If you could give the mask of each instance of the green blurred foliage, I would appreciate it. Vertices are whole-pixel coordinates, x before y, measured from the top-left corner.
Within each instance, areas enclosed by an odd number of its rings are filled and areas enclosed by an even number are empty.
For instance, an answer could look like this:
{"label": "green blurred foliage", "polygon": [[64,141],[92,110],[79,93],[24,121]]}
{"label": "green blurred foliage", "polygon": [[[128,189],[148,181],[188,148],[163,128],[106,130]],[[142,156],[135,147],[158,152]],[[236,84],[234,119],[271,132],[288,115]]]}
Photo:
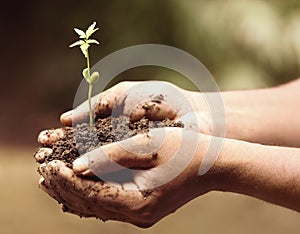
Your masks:
{"label": "green blurred foliage", "polygon": [[[11,116],[8,118],[0,115],[0,121],[20,122],[20,113],[26,113],[21,122],[25,129],[19,133],[23,138],[32,132],[58,124],[58,117],[61,112],[72,107],[73,99],[78,85],[82,79],[81,72],[85,62],[79,51],[69,49],[68,46],[76,37],[72,27],[86,28],[94,19],[101,29],[94,35],[102,44],[90,50],[92,65],[105,56],[120,49],[137,44],[155,43],[173,46],[188,52],[201,61],[211,72],[222,90],[258,88],[283,83],[298,77],[300,64],[300,0],[274,0],[270,1],[256,0],[152,0],[70,1],[36,1],[11,1],[3,3],[0,12],[0,22],[2,53],[0,64],[0,77],[3,84],[0,88],[0,103]],[[124,72],[114,79],[111,85],[122,80],[138,80],[159,79],[168,80],[186,89],[194,89],[193,85],[177,73],[163,68],[141,67]],[[11,140],[15,137],[12,130],[18,128],[6,125],[1,127],[4,137],[0,135],[0,141],[6,138]]]}

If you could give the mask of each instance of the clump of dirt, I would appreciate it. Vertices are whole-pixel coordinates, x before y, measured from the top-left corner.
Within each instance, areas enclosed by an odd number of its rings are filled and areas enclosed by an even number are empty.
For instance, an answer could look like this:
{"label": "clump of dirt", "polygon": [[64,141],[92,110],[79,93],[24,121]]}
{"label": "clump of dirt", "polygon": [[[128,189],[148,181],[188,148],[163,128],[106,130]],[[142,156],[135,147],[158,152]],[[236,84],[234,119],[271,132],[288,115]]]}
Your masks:
{"label": "clump of dirt", "polygon": [[[140,133],[147,133],[151,128],[172,127],[184,127],[183,123],[168,119],[164,119],[163,121],[152,121],[146,118],[143,118],[137,122],[131,123],[127,117],[121,116],[122,117],[114,118],[110,117],[99,119],[95,122],[95,126],[93,131],[90,131],[90,126],[86,123],[79,124],[75,127],[66,127],[64,136],[52,145],[48,146],[53,150],[52,154],[45,157],[45,162],[49,162],[53,160],[62,160],[68,167],[72,168],[72,162],[81,155],[98,147],[99,146],[126,139]],[[154,153],[153,158],[158,157]]]}

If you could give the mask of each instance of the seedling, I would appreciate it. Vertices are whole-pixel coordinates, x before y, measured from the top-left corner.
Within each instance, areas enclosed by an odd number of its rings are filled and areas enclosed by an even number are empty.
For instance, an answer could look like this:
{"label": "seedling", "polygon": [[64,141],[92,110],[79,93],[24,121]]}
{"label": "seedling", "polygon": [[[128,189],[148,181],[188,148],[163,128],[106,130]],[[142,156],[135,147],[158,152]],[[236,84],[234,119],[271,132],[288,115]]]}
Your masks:
{"label": "seedling", "polygon": [[94,84],[98,81],[99,77],[99,73],[97,72],[90,73],[90,63],[89,52],[88,50],[90,46],[90,44],[99,44],[99,42],[98,41],[94,39],[90,39],[90,36],[100,28],[95,28],[97,22],[93,22],[88,28],[84,33],[84,31],[74,27],[74,31],[79,35],[79,40],[75,42],[68,47],[72,47],[79,46],[82,52],[86,59],[87,65],[87,67],[83,69],[82,74],[89,86],[88,91],[89,116],[89,120],[90,128],[91,132],[93,129],[93,112],[91,103],[91,99],[93,87]]}

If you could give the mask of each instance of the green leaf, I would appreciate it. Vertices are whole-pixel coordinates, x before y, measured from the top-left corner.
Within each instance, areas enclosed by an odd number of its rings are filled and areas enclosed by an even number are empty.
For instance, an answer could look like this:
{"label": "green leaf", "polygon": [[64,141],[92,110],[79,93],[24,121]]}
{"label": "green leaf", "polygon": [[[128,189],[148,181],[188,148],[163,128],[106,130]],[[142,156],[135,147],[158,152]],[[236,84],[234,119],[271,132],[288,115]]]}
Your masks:
{"label": "green leaf", "polygon": [[86,38],[86,36],[85,32],[79,29],[75,28],[74,27],[74,31],[81,37],[78,38]]}
{"label": "green leaf", "polygon": [[80,46],[84,44],[85,42],[82,40],[78,40],[80,41],[77,41],[70,45],[68,46],[71,47]]}
{"label": "green leaf", "polygon": [[86,42],[90,44],[93,43],[98,44],[100,43],[96,40],[94,39],[90,39],[86,41]]}
{"label": "green leaf", "polygon": [[100,28],[96,28],[95,30],[96,22],[93,22],[88,28],[86,31],[85,36],[86,34],[86,39],[87,39],[95,32]]}
{"label": "green leaf", "polygon": [[81,45],[80,48],[85,57],[89,56],[88,55],[88,49],[90,45],[87,43],[85,43]]}
{"label": "green leaf", "polygon": [[89,76],[89,70],[90,69],[87,68],[83,69],[82,73],[83,77],[87,80]]}
{"label": "green leaf", "polygon": [[88,80],[89,83],[91,84],[95,84],[99,79],[99,73],[97,72],[93,72],[89,79]]}

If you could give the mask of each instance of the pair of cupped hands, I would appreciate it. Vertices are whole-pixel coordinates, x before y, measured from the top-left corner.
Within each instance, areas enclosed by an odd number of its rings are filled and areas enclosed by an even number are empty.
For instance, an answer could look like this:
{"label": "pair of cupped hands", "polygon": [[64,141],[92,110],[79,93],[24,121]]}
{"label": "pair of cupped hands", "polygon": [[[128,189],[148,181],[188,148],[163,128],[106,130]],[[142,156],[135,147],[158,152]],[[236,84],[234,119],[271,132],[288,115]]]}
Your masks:
{"label": "pair of cupped hands", "polygon": [[[159,121],[166,118],[183,122],[184,128],[167,127],[151,129],[148,133],[139,134],[125,140],[108,144],[97,148],[83,155],[73,162],[73,169],[68,168],[62,161],[55,160],[47,163],[43,161],[45,156],[51,153],[51,145],[64,135],[64,128],[42,131],[37,138],[43,147],[34,155],[41,164],[39,170],[42,176],[39,182],[40,188],[62,204],[63,210],[83,217],[95,217],[104,220],[116,220],[130,223],[140,227],[150,227],[162,218],[171,213],[192,199],[215,189],[214,173],[210,171],[204,175],[199,176],[199,170],[203,156],[207,151],[211,138],[210,134],[212,125],[209,110],[204,99],[197,93],[184,90],[167,82],[153,81],[146,82],[122,82],[103,92],[93,98],[93,106],[95,117],[106,117],[112,115],[115,107],[122,103],[123,114],[129,117],[132,122],[136,121],[145,116],[150,119]],[[62,114],[60,120],[63,125],[70,126],[74,123],[85,121],[89,115],[87,101],[73,110]],[[114,172],[125,170],[127,167],[132,175],[132,180],[123,183],[94,178]],[[163,97],[159,100],[155,100],[157,96]],[[144,105],[153,107],[147,109]]]}

